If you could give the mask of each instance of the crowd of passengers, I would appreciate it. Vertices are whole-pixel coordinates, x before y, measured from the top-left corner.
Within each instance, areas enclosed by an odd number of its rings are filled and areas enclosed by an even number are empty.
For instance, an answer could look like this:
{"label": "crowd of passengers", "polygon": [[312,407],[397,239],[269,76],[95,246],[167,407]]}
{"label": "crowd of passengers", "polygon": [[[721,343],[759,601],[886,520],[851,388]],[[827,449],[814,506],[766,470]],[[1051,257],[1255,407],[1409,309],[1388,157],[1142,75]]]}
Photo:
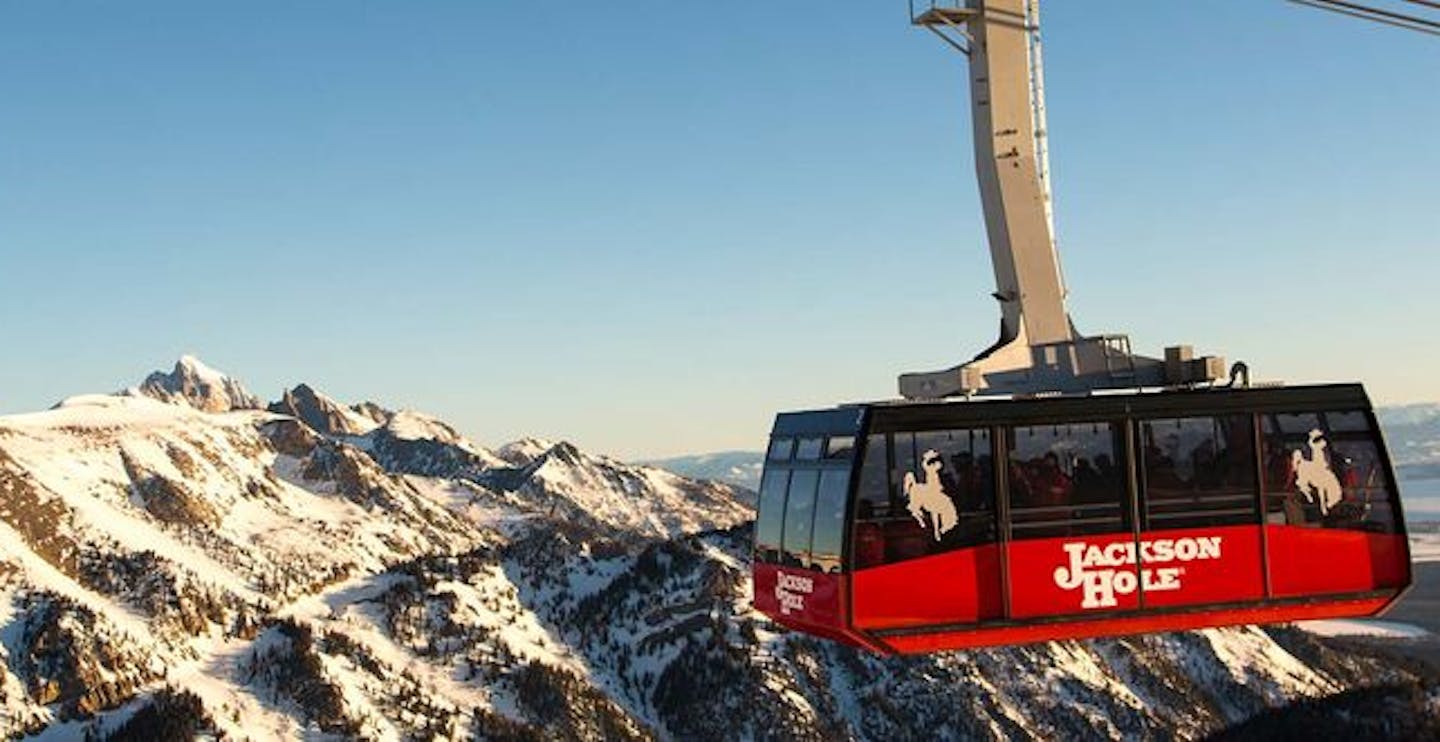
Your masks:
{"label": "crowd of passengers", "polygon": [[1053,507],[1118,501],[1121,484],[1120,472],[1109,455],[1098,454],[1092,462],[1088,457],[1078,456],[1073,459],[1068,472],[1062,467],[1059,455],[1052,451],[1023,461],[1011,460],[1009,468],[1009,485],[1012,507]]}

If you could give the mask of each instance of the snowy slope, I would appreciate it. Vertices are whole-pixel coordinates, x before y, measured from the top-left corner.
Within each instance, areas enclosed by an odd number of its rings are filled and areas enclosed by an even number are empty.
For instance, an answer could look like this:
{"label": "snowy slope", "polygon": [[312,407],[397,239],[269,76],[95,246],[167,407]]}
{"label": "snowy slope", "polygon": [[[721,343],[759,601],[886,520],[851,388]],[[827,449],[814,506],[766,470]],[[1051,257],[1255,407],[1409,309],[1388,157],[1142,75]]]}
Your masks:
{"label": "snowy slope", "polygon": [[762,452],[740,451],[729,451],[716,453],[684,456],[640,462],[648,465],[655,466],[688,478],[721,481],[754,491],[758,491],[764,461]]}
{"label": "snowy slope", "polygon": [[536,459],[554,447],[557,443],[544,438],[527,437],[505,444],[496,450],[496,454],[503,460],[516,467],[524,467],[529,465]]}
{"label": "snowy slope", "polygon": [[717,482],[696,482],[654,467],[629,465],[610,458],[584,453],[572,444],[563,441],[530,458],[530,464],[518,469],[493,471],[480,481],[493,489],[513,494],[519,502],[565,519],[651,536],[669,537],[728,526],[754,519],[754,502],[751,493]]}

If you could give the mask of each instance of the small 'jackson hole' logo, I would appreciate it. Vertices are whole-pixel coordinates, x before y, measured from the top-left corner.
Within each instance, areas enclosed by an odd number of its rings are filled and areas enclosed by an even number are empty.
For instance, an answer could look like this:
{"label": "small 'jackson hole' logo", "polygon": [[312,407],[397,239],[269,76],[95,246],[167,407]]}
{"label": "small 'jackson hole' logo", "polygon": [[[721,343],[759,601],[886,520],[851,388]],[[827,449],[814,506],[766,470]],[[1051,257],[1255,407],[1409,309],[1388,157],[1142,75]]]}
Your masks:
{"label": "small 'jackson hole' logo", "polygon": [[1102,547],[1082,542],[1065,543],[1061,546],[1068,556],[1068,565],[1056,568],[1054,572],[1055,585],[1064,590],[1082,589],[1082,609],[1113,607],[1117,605],[1117,595],[1129,595],[1139,587],[1148,592],[1180,590],[1182,567],[1160,567],[1151,565],[1218,559],[1221,555],[1222,536],[1209,537],[1147,540],[1138,544],[1139,561],[1145,566],[1138,573],[1132,568],[1137,562],[1137,544],[1133,542],[1115,542]]}
{"label": "small 'jackson hole' logo", "polygon": [[814,587],[812,578],[797,575],[782,573],[778,574],[774,593],[782,614],[789,615],[794,611],[803,611],[805,597],[813,592]]}

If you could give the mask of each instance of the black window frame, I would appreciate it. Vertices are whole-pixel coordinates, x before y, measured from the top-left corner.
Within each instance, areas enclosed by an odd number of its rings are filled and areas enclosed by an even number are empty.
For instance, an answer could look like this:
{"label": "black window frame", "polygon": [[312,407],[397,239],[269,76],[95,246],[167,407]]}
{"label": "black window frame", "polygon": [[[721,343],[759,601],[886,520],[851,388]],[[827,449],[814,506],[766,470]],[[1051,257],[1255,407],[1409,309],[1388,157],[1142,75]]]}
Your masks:
{"label": "black window frame", "polygon": [[[1341,481],[1343,499],[1322,516],[1318,505],[1290,489],[1292,470],[1277,488],[1275,474],[1292,454],[1290,448],[1309,435],[1279,425],[1279,413],[1263,415],[1257,424],[1260,443],[1256,458],[1261,462],[1263,509],[1266,524],[1362,531],[1372,533],[1404,535],[1405,531],[1397,484],[1379,423],[1371,409],[1309,409],[1301,413],[1313,416],[1326,441],[1331,470]],[[1378,476],[1380,480],[1356,486],[1347,485],[1348,471],[1335,471],[1335,457],[1339,455],[1339,447],[1353,444],[1369,447],[1371,479]],[[1331,416],[1352,422],[1357,412],[1365,423],[1364,429],[1331,423]],[[1364,493],[1363,505],[1356,505],[1350,496],[1356,489]],[[1281,441],[1280,450],[1274,448],[1276,440]],[[1383,516],[1372,518],[1376,512]]]}
{"label": "black window frame", "polygon": [[[1131,420],[1136,436],[1135,448],[1138,508],[1141,532],[1236,526],[1258,526],[1261,522],[1263,492],[1259,450],[1256,445],[1256,417],[1252,414],[1195,414],[1179,417],[1138,417]],[[1155,425],[1175,423],[1178,429],[1188,422],[1210,421],[1214,431],[1223,419],[1238,428],[1242,435],[1232,437],[1223,450],[1231,460],[1230,466],[1245,465],[1243,486],[1230,481],[1207,489],[1197,481],[1202,477],[1198,470],[1191,473],[1192,494],[1189,498],[1168,494],[1162,497],[1154,495],[1160,486],[1153,481],[1159,467],[1152,467],[1152,447],[1159,448],[1154,439]],[[1228,443],[1243,441],[1243,448],[1231,454]],[[1177,506],[1187,498],[1194,507],[1184,509]],[[1241,487],[1243,492],[1226,491]],[[1221,454],[1217,449],[1215,467]],[[1205,476],[1215,476],[1213,470]]]}
{"label": "black window frame", "polygon": [[[1004,424],[998,427],[1004,440],[1003,452],[1005,505],[1003,529],[1007,542],[1069,537],[1086,537],[1133,533],[1135,529],[1135,491],[1133,486],[1131,440],[1134,421],[1130,417],[1057,420]],[[1016,462],[1017,441],[1022,429],[1033,429],[1094,426],[1107,425],[1111,444],[1111,473],[1107,474],[1095,463],[1085,460],[1097,470],[1095,479],[1085,486],[1091,490],[1106,485],[1119,493],[1113,503],[1107,493],[1102,502],[1092,493],[1083,499],[1078,496],[1081,487],[1075,483],[1074,470],[1068,471],[1057,455],[1056,463],[1069,489],[1067,496],[1070,501],[1047,504],[1032,504],[1017,497],[1017,468],[1029,468],[1031,461]],[[1100,477],[1114,478],[1108,486]],[[1049,452],[1039,458],[1049,460]]]}

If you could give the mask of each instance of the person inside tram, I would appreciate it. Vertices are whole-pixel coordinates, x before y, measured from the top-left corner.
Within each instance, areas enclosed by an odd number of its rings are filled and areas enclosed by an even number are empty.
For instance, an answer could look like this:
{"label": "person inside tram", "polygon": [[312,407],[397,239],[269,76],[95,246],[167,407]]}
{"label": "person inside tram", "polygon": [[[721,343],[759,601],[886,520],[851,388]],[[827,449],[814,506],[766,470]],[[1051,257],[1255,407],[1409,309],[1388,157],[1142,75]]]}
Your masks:
{"label": "person inside tram", "polygon": [[1093,466],[1088,458],[1080,457],[1075,464],[1073,475],[1077,500],[1084,502],[1092,501],[1098,498],[1103,498],[1103,486],[1100,480],[1100,474],[1097,468]]}
{"label": "person inside tram", "polygon": [[1054,451],[1046,453],[1042,459],[1038,461],[1032,482],[1036,485],[1037,505],[1049,507],[1071,504],[1074,491],[1073,481],[1060,467],[1058,456]]}
{"label": "person inside tram", "polygon": [[1224,476],[1213,440],[1207,437],[1190,452],[1190,459],[1193,473],[1191,483],[1193,489],[1207,490],[1219,488],[1223,483]]}
{"label": "person inside tram", "polygon": [[1100,475],[1100,480],[1106,488],[1108,492],[1114,492],[1120,484],[1121,480],[1120,474],[1111,456],[1107,454],[1102,453],[1096,456],[1095,463],[1096,467]]}

